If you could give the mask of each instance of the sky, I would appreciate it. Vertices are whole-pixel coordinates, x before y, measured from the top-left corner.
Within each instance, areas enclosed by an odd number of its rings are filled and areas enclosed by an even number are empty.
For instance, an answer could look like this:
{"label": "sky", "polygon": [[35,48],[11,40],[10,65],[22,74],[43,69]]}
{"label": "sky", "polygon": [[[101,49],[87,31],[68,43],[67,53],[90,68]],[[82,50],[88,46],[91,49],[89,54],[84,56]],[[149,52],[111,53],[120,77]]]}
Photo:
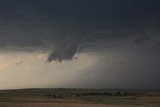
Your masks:
{"label": "sky", "polygon": [[10,89],[33,88],[111,88],[115,89],[119,88],[136,89],[160,89],[160,65],[160,13],[159,0],[82,0],[0,0],[0,89]]}

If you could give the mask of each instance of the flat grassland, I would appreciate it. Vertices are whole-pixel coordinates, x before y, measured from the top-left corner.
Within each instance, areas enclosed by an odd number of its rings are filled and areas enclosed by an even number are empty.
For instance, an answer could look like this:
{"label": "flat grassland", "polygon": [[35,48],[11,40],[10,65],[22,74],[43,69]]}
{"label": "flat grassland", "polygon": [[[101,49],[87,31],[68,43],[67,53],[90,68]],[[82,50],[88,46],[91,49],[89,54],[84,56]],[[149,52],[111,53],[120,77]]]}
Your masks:
{"label": "flat grassland", "polygon": [[124,90],[120,89],[115,90],[111,89],[73,89],[58,88],[54,89],[31,89],[11,90],[1,90],[0,93],[0,107],[160,107],[160,91],[158,90]]}

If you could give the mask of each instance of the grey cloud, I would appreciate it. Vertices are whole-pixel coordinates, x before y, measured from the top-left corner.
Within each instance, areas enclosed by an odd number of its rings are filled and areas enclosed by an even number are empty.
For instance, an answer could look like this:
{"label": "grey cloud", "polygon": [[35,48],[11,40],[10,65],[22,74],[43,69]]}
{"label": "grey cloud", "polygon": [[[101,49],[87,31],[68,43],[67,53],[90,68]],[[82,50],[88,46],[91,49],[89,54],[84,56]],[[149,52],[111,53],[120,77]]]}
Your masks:
{"label": "grey cloud", "polygon": [[159,33],[152,33],[154,32],[150,33],[147,37],[147,35],[143,35],[143,36],[138,38],[134,40],[134,43],[138,46],[144,47],[146,49],[150,51],[157,52],[159,52],[159,48],[160,46],[159,42],[160,40]]}
{"label": "grey cloud", "polygon": [[135,44],[140,45],[146,48],[146,44],[149,40],[151,38],[148,37],[144,34],[143,36],[134,40]]}

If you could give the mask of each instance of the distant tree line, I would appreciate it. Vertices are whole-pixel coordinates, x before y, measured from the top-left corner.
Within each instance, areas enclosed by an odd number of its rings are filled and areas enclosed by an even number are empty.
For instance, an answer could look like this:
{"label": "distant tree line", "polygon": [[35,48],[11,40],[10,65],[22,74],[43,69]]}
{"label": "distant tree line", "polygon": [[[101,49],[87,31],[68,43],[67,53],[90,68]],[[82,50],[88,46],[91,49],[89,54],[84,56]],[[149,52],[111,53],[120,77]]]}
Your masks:
{"label": "distant tree line", "polygon": [[51,97],[57,99],[68,99],[72,97],[74,95],[70,94],[48,94],[44,96]]}
{"label": "distant tree line", "polygon": [[[85,93],[81,94],[81,96],[95,96],[99,95],[112,96],[128,96],[129,95],[127,91],[125,92],[119,92],[121,91],[113,92],[107,92],[103,91],[105,92],[95,92]],[[80,96],[79,94],[76,96]]]}
{"label": "distant tree line", "polygon": [[[45,96],[57,99],[69,99],[74,97],[89,96],[133,96],[137,95],[137,94],[125,91],[116,91],[110,92],[102,91],[104,92],[100,91],[95,91],[97,92],[88,92],[82,93],[84,92],[80,93],[57,93],[49,94],[45,95]],[[147,96],[153,96],[150,94],[144,94]]]}

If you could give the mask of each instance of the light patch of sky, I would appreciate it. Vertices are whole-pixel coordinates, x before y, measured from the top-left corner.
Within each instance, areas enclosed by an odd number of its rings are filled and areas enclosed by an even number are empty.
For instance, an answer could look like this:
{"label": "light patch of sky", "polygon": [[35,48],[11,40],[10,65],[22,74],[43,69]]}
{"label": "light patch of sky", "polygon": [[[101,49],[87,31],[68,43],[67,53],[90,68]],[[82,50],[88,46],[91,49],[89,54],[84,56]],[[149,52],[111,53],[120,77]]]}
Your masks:
{"label": "light patch of sky", "polygon": [[76,57],[78,56],[78,58],[71,61],[64,61],[61,63],[57,62],[47,63],[46,61],[48,54],[46,53],[33,52],[29,53],[25,52],[17,52],[13,53],[6,53],[0,54],[0,89],[4,89],[23,88],[46,88],[51,87],[49,88],[60,87],[64,87],[69,85],[72,84],[72,81],[76,80],[81,72],[85,72],[86,70],[84,69],[87,69],[94,65],[97,61],[99,59],[93,55],[84,54],[77,54]]}

